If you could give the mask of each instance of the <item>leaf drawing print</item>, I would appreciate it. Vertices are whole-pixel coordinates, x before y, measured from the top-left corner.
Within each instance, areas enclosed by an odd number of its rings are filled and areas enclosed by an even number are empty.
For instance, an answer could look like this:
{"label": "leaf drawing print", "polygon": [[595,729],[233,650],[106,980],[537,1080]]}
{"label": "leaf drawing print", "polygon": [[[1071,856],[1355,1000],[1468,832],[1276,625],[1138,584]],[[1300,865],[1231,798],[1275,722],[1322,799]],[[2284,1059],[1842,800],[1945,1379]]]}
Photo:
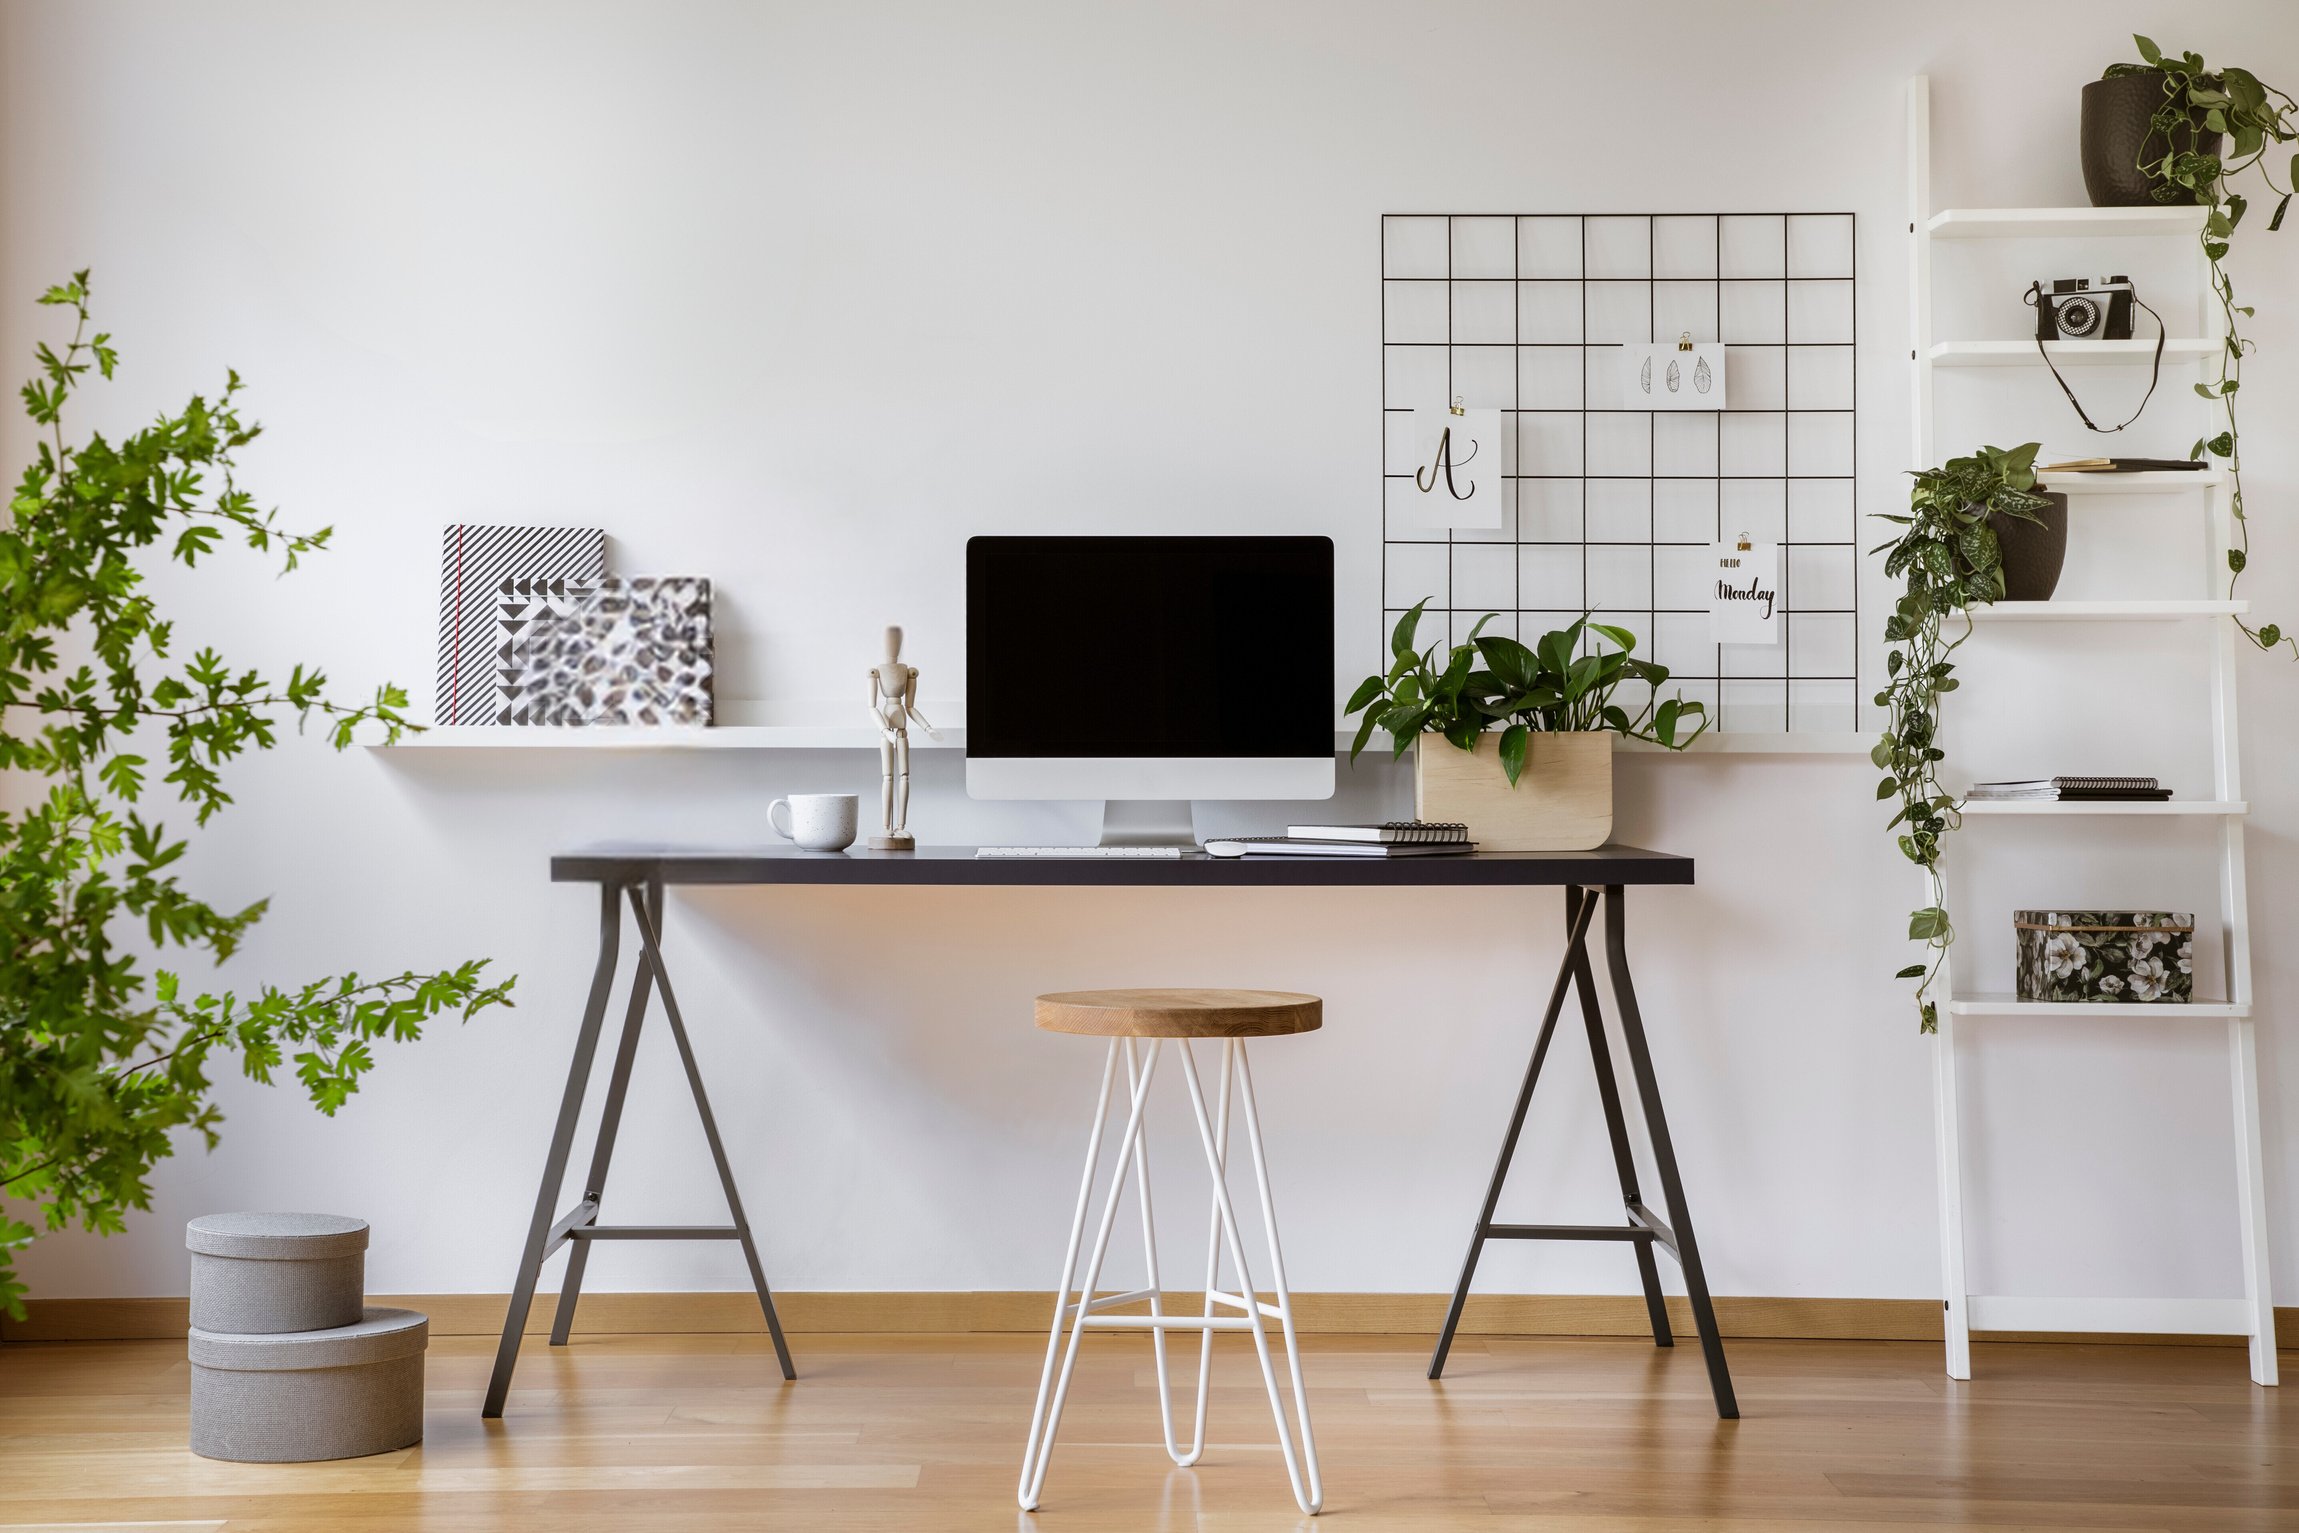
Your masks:
{"label": "leaf drawing print", "polygon": [[1651,395],[1652,387],[1653,361],[1649,355],[1644,359],[1639,376],[1639,385],[1642,392],[1647,395]]}
{"label": "leaf drawing print", "polygon": [[1694,375],[1694,384],[1698,393],[1707,394],[1712,388],[1712,374],[1710,366],[1705,357],[1697,360]]}
{"label": "leaf drawing print", "polygon": [[1679,392],[1681,387],[1681,372],[1680,365],[1672,360],[1668,365],[1665,376],[1666,386],[1669,392],[1674,393]]}

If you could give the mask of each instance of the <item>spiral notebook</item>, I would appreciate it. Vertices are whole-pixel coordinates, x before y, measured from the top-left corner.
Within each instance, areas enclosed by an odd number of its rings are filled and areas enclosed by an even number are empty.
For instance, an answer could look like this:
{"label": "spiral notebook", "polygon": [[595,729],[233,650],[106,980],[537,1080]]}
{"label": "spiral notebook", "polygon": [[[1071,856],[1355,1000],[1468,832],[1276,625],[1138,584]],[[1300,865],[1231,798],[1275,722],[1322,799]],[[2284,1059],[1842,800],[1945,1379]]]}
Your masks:
{"label": "spiral notebook", "polygon": [[1288,828],[1287,839],[1294,840],[1389,844],[1466,843],[1469,838],[1466,824],[1458,822],[1426,822],[1417,820],[1343,825],[1293,825]]}

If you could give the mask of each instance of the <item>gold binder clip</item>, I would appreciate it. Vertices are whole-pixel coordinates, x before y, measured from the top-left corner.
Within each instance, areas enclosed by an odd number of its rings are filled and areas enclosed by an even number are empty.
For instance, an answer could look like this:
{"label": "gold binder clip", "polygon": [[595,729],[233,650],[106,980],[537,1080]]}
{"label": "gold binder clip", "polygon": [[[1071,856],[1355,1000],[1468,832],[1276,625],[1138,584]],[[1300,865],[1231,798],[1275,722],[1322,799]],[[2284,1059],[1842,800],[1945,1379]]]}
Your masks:
{"label": "gold binder clip", "polygon": [[1451,401],[1450,413],[1455,416],[1465,416],[1465,410],[1462,396],[1456,394]]}
{"label": "gold binder clip", "polygon": [[1736,546],[1739,552],[1747,552],[1752,550],[1752,544],[1748,535],[1744,530],[1739,536]]}
{"label": "gold binder clip", "polygon": [[1682,352],[1692,352],[1695,348],[1688,330],[1680,333],[1680,338],[1677,344],[1677,351]]}

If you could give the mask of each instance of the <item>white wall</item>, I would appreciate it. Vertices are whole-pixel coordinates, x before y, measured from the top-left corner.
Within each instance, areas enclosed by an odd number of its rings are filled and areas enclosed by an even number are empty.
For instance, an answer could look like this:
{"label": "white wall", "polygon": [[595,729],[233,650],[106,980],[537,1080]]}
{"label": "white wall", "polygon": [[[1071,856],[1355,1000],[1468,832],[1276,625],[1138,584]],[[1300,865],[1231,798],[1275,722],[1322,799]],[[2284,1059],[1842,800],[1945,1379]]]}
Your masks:
{"label": "white wall", "polygon": [[[1317,531],[1338,540],[1344,639],[1365,640],[1377,592],[1378,215],[1391,211],[1856,210],[1860,217],[1863,510],[1888,509],[1906,464],[1904,82],[1932,74],[1941,203],[2077,203],[2076,90],[2138,28],[2172,42],[2172,7],[2119,3],[1089,6],[54,6],[0,6],[0,353],[28,369],[38,287],[85,264],[126,368],[80,419],[127,426],[237,367],[268,430],[244,477],[297,522],[335,524],[339,550],[285,583],[236,556],[164,585],[192,636],[269,665],[320,657],[346,687],[429,677],[436,531],[453,519],[603,522],[624,571],[709,572],[718,588],[723,695],[851,715],[882,623],[905,623],[930,696],[955,697],[962,664],[959,543],[975,530]],[[1196,982],[1301,987],[1329,997],[1328,1029],[1260,1056],[1298,1287],[1433,1291],[1449,1284],[1560,941],[1546,894],[780,890],[678,895],[668,940],[775,1282],[791,1288],[1046,1287],[1071,1191],[1096,1050],[1030,1029],[1028,997],[1058,986]],[[857,754],[348,754],[299,742],[235,774],[241,806],[202,837],[191,872],[214,898],[276,901],[230,984],[491,956],[519,977],[520,1009],[395,1050],[336,1122],[287,1092],[228,1087],[225,1145],[166,1165],[154,1209],[119,1239],[56,1238],[27,1263],[39,1295],[181,1292],[181,1220],[220,1207],[328,1207],[372,1220],[377,1290],[500,1290],[509,1282],[592,953],[592,896],[544,882],[551,851],[600,837],[748,841],[776,791],[870,787],[876,761]],[[1623,758],[1619,836],[1698,857],[1700,885],[1636,898],[1631,941],[1713,1283],[1720,1293],[1920,1296],[1938,1292],[1927,1051],[1893,972],[1913,891],[1858,758],[1660,760]],[[2205,1295],[2237,1285],[2225,1066],[2214,1026],[1992,1026],[1971,1046],[1976,1290]],[[2200,790],[2192,664],[2151,674],[2139,651],[2079,675],[2074,651],[2008,650],[2003,683],[1967,692],[1957,731],[2033,721],[2027,744],[1958,758],[1980,776],[2128,761]],[[2292,664],[2244,662],[2269,1166],[2281,1294],[2299,1303],[2299,1071],[2282,1016],[2299,987],[2284,916],[2299,889]],[[2018,826],[1977,830],[1962,909],[1978,961],[2005,968],[2010,906],[2091,899],[2210,905],[2208,842],[2191,827],[2153,827],[2126,846]],[[2235,271],[2263,308],[2247,390],[2259,603],[2299,620],[2290,420],[2299,403],[2299,240],[2245,232]],[[707,1221],[717,1199],[661,1037],[644,1057],[610,1200],[623,1216]],[[1522,1151],[1514,1208],[1593,1219],[1616,1205],[1581,1045],[1568,1035]],[[1082,835],[1072,810],[971,804],[948,753],[929,758],[913,823],[931,841]],[[2289,83],[2299,72],[2299,18],[2273,0],[2229,0],[2181,40]],[[1496,1249],[1483,1285],[1578,1292],[1634,1285],[1617,1250]],[[736,1287],[726,1247],[604,1251],[599,1288]],[[1942,437],[2085,446],[2050,393],[2011,391]],[[2114,554],[2161,532],[2131,518],[2082,530],[2067,593],[2112,589]],[[1373,765],[1345,778],[1345,808],[1402,813],[1408,784]],[[2145,446],[2184,449],[2188,406],[2172,383]],[[1178,1180],[1166,1198],[1184,1271],[1201,1225]]]}

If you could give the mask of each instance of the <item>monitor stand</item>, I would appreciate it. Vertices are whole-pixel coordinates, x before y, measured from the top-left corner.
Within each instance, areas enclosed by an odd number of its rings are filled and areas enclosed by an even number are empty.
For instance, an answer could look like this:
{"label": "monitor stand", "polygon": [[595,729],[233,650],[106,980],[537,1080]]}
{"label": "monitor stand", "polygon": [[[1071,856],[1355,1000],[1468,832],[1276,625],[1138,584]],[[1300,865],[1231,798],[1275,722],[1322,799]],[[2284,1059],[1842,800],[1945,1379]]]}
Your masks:
{"label": "monitor stand", "polygon": [[1189,850],[1197,849],[1193,802],[1186,800],[1138,800],[1114,799],[1106,800],[1099,844],[1106,847],[1152,847],[1171,846]]}

